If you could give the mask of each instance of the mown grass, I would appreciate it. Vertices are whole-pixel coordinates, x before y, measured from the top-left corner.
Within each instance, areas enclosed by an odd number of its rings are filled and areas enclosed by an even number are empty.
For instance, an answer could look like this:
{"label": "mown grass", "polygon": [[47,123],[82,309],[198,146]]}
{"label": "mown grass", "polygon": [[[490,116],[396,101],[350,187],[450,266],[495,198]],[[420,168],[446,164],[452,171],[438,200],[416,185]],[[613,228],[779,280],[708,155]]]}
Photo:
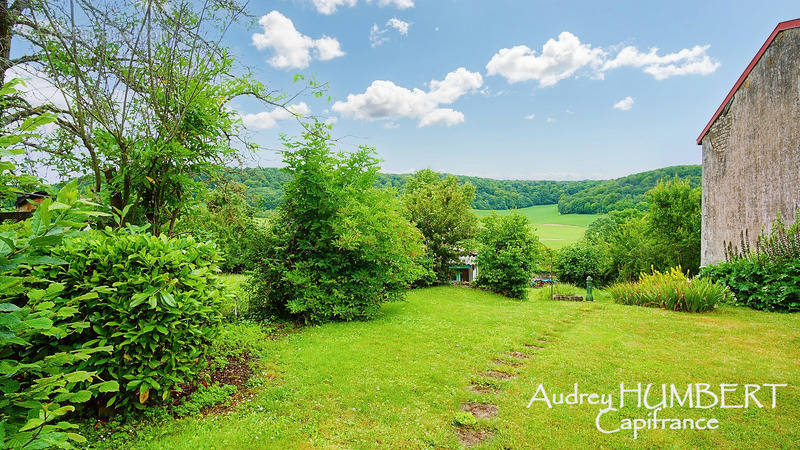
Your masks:
{"label": "mown grass", "polygon": [[[498,417],[478,422],[493,429],[495,435],[482,444],[490,448],[606,446],[611,447],[789,447],[800,441],[800,315],[770,314],[726,306],[701,315],[613,304],[607,293],[598,290],[596,303],[550,302],[548,289],[532,290],[529,301],[515,301],[469,288],[441,287],[412,291],[405,302],[386,305],[376,320],[308,327],[269,342],[264,336],[263,385],[229,414],[178,420],[144,428],[129,444],[139,448],[273,448],[459,447],[453,426],[465,400],[491,402],[499,407]],[[714,431],[646,431],[635,442],[629,433],[601,434],[594,427],[597,406],[525,407],[540,382],[552,391],[567,392],[578,382],[582,391],[617,394],[619,383],[789,383],[778,392],[778,409],[671,410],[662,417],[717,417],[721,427]],[[499,389],[496,393],[476,394],[466,388],[485,371],[499,368],[517,374],[515,379],[493,382]],[[492,360],[514,349],[533,354],[519,367],[499,366]],[[645,417],[646,412],[628,409],[606,416],[610,422],[621,417]],[[544,348],[533,352],[523,344],[535,344]]]}
{"label": "mown grass", "polygon": [[[590,223],[600,216],[596,214],[569,214],[563,215],[558,212],[557,205],[540,205],[517,210],[505,210],[493,211],[497,214],[502,215],[517,211],[527,217],[535,227],[542,243],[552,248],[557,249],[578,241],[582,238],[586,229]],[[490,210],[475,210],[476,214],[481,217],[491,214]]]}

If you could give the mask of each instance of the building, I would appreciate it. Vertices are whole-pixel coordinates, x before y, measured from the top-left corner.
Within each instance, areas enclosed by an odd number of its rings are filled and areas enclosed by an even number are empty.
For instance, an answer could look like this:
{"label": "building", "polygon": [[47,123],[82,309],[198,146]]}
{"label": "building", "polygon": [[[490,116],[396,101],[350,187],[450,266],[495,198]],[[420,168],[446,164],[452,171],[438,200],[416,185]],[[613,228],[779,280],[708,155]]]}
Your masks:
{"label": "building", "polygon": [[779,213],[785,221],[793,221],[800,202],[800,19],[779,23],[728,94],[698,138],[696,143],[702,146],[702,227],[701,264],[705,265],[724,260],[726,243],[740,244],[742,232],[747,232],[751,245],[763,228],[767,230]]}
{"label": "building", "polygon": [[452,271],[451,281],[462,282],[473,282],[477,276],[477,266],[476,262],[477,256],[477,252],[470,252],[469,254],[459,257],[459,261],[453,261],[449,267]]}
{"label": "building", "polygon": [[32,193],[19,194],[15,202],[16,211],[20,213],[31,212],[35,210],[38,204],[41,204],[44,199],[50,197],[48,193],[44,191],[39,191]]}

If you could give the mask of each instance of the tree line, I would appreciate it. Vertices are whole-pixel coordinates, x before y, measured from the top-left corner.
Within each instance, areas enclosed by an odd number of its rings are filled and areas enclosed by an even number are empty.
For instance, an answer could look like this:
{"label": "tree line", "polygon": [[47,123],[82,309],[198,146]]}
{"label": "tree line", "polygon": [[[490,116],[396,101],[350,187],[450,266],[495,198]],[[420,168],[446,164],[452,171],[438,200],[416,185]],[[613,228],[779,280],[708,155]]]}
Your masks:
{"label": "tree line", "polygon": [[[611,180],[554,181],[548,180],[503,180],[478,177],[458,176],[459,183],[470,183],[475,188],[475,195],[471,205],[473,209],[490,210],[501,210],[522,208],[539,205],[557,204],[561,214],[599,214],[633,208],[642,211],[646,209],[646,192],[655,187],[660,180],[678,178],[687,181],[693,187],[699,186],[701,179],[701,165],[686,165],[668,167],[635,174]],[[227,170],[223,177],[226,181],[234,181],[247,187],[249,204],[261,213],[275,209],[279,204],[283,195],[282,184],[288,181],[288,175],[278,168],[245,168]],[[381,188],[390,187],[402,191],[411,178],[412,174],[395,174],[377,173],[376,186]]]}

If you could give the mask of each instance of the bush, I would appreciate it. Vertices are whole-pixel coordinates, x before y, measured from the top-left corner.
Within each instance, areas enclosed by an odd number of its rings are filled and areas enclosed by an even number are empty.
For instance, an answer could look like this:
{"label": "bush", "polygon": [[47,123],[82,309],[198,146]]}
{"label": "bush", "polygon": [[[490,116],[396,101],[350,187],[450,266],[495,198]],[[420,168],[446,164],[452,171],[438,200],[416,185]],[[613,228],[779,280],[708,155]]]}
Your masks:
{"label": "bush", "polygon": [[311,322],[368,318],[376,313],[383,302],[399,299],[410,283],[420,277],[422,270],[416,261],[423,253],[420,233],[399,212],[400,205],[392,192],[375,188],[378,166],[372,149],[365,148],[348,155],[333,153],[325,125],[315,123],[304,135],[304,141],[285,141],[284,161],[291,180],[285,184],[283,201],[272,221],[271,231],[261,251],[261,260],[250,278],[250,314],[261,320],[272,315],[291,316]]}
{"label": "bush", "polygon": [[206,352],[220,320],[219,303],[222,287],[215,275],[218,255],[212,246],[196,242],[193,238],[178,239],[126,231],[115,233],[107,229],[73,241],[53,252],[67,263],[39,273],[43,278],[56,279],[65,286],[61,297],[79,300],[76,305],[91,326],[69,339],[76,349],[91,345],[114,346],[111,354],[95,354],[81,365],[82,369],[96,371],[104,380],[118,380],[123,390],[109,398],[100,406],[111,406],[122,411],[166,400],[181,383],[192,382],[206,363]]}
{"label": "bush", "polygon": [[220,269],[228,273],[238,273],[253,269],[260,256],[257,250],[266,233],[265,229],[258,220],[253,218],[254,210],[247,202],[246,189],[243,185],[231,182],[218,186],[207,194],[206,203],[196,206],[192,211],[181,218],[174,230],[178,233],[189,233],[198,241],[214,242],[221,253]]}
{"label": "bush", "polygon": [[713,310],[717,304],[728,302],[731,292],[722,284],[703,278],[688,279],[680,267],[675,267],[664,273],[654,270],[652,274],[641,274],[638,282],[626,282],[613,285],[609,289],[615,301],[622,304],[662,308],[667,310],[693,312],[702,312]]}
{"label": "bush", "polygon": [[478,270],[477,285],[512,298],[524,298],[536,266],[537,257],[540,247],[538,237],[531,231],[528,220],[525,216],[516,212],[502,217],[495,214],[483,218],[483,227],[478,235],[478,253],[477,260]]}
{"label": "bush", "polygon": [[232,385],[221,385],[217,383],[207,386],[201,385],[190,395],[188,400],[173,408],[173,413],[178,417],[198,414],[207,408],[217,405],[223,405],[227,406],[230,402],[231,398],[238,390],[236,386]]}
{"label": "bush", "polygon": [[756,242],[755,248],[750,248],[744,238],[742,248],[736,248],[730,244],[725,248],[728,261],[701,268],[701,276],[727,285],[735,295],[734,304],[767,311],[795,312],[800,310],[800,220],[787,227],[779,217],[773,224],[770,233],[761,233]]}
{"label": "bush", "polygon": [[78,300],[65,295],[63,284],[36,277],[32,273],[66,263],[51,254],[53,247],[66,239],[85,233],[78,230],[86,226],[86,217],[94,212],[90,206],[80,204],[75,183],[63,187],[54,200],[45,199],[23,226],[0,232],[0,390],[3,394],[0,398],[0,447],[20,448],[68,447],[70,442],[85,442],[84,438],[75,432],[76,426],[65,420],[66,415],[101,392],[118,391],[118,383],[114,381],[98,382],[98,373],[81,369],[80,364],[90,357],[107,355],[111,348],[97,343],[87,343],[75,349],[65,348],[64,343],[90,325],[76,307]]}
{"label": "bush", "polygon": [[554,264],[554,268],[560,282],[568,283],[580,286],[585,286],[587,277],[591,275],[596,285],[602,285],[607,281],[605,274],[606,258],[602,252],[598,247],[586,241],[581,241],[561,249],[557,252]]}

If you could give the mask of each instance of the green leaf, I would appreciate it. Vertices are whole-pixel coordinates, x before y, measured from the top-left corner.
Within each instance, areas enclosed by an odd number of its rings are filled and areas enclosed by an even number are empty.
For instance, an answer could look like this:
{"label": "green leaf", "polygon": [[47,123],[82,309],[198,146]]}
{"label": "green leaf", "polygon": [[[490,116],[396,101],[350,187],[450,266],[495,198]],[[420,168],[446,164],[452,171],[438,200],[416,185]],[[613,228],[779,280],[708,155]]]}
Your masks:
{"label": "green leaf", "polygon": [[115,392],[119,391],[119,383],[116,381],[108,381],[97,384],[97,387],[100,393],[101,392]]}

